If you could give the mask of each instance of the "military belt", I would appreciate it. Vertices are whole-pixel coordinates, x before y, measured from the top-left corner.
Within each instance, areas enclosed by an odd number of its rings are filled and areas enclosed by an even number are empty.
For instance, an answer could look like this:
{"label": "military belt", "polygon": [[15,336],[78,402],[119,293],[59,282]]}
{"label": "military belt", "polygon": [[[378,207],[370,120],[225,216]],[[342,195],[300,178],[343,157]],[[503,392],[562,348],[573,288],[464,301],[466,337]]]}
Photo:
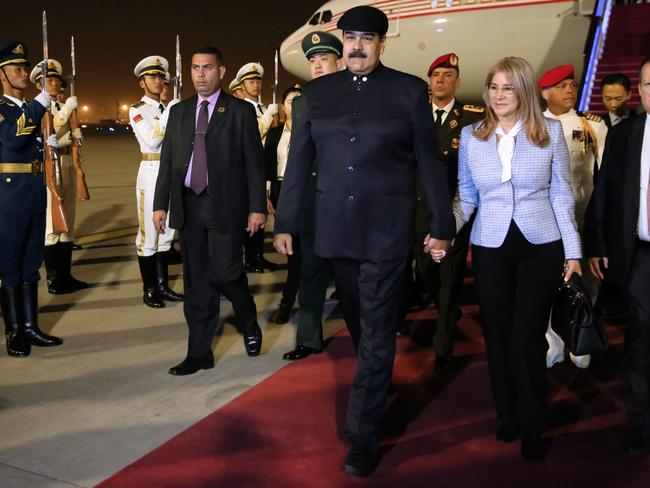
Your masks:
{"label": "military belt", "polygon": [[160,153],[142,153],[142,160],[145,161],[159,161],[160,159]]}
{"label": "military belt", "polygon": [[0,173],[24,173],[41,174],[43,171],[43,163],[40,161],[34,161],[27,163],[0,163]]}

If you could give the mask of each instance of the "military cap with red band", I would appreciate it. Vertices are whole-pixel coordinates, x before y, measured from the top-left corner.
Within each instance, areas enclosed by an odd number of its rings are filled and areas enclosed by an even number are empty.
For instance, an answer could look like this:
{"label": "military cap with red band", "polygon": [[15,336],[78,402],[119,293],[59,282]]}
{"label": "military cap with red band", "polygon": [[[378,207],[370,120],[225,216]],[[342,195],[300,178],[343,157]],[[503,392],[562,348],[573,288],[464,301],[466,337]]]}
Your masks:
{"label": "military cap with red band", "polygon": [[430,77],[432,73],[435,69],[440,67],[447,68],[454,68],[459,71],[458,56],[454,53],[448,53],[441,56],[434,61],[430,66],[427,75]]}
{"label": "military cap with red band", "polygon": [[572,79],[575,77],[573,65],[561,65],[553,68],[545,72],[539,79],[538,84],[538,88],[542,89],[551,87],[567,79]]}

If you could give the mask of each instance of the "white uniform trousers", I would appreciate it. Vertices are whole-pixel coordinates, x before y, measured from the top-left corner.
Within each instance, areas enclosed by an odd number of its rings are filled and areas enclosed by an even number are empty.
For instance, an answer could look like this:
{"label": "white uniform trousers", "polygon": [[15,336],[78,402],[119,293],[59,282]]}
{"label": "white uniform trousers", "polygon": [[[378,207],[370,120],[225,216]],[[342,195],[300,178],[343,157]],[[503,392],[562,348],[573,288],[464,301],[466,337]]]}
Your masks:
{"label": "white uniform trousers", "polygon": [[62,177],[62,186],[63,208],[68,224],[69,232],[63,233],[54,233],[52,223],[51,192],[47,189],[47,204],[46,219],[45,242],[46,246],[54,245],[60,242],[72,242],[74,237],[74,228],[76,208],[76,172],[70,155],[59,155],[61,163]]}
{"label": "white uniform trousers", "polygon": [[169,250],[174,237],[174,230],[169,227],[169,213],[167,217],[165,234],[159,234],[155,229],[152,221],[153,213],[153,202],[156,182],[159,169],[159,161],[141,161],[136,186],[136,205],[139,223],[139,227],[135,243],[138,256],[151,256],[158,252],[164,252]]}

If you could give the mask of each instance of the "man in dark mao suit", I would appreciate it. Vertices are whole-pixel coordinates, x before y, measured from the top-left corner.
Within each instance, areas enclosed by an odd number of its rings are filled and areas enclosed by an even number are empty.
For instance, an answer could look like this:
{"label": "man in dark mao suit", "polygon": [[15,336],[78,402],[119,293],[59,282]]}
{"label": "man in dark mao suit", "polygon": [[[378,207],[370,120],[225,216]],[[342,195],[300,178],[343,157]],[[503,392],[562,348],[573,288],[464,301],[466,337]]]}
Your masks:
{"label": "man in dark mao suit", "polygon": [[345,319],[358,315],[361,327],[357,370],[349,400],[345,432],[350,449],[342,467],[350,475],[365,476],[372,472],[379,461],[378,426],[391,380],[400,302],[400,291],[407,258],[413,246],[416,172],[420,172],[431,213],[430,236],[426,237],[425,249],[438,259],[443,257],[454,234],[455,224],[443,165],[438,155],[431,111],[428,101],[426,84],[420,79],[383,66],[379,61],[389,23],[384,13],[374,7],[360,6],[349,10],[339,20],[338,27],[343,29],[343,57],[347,70],[313,80],[303,91],[304,110],[292,137],[292,144],[277,211],[274,246],[281,253],[292,253],[292,235],[299,226],[301,205],[314,164],[317,172],[315,215],[316,223],[315,254],[330,260]]}
{"label": "man in dark mao suit", "polygon": [[185,296],[184,311],[189,330],[188,351],[185,360],[168,370],[171,375],[186,375],[213,367],[214,361],[211,346],[219,313],[219,294],[223,293],[232,302],[240,328],[243,332],[245,348],[249,356],[257,356],[261,350],[262,334],[258,324],[256,307],[250,292],[243,265],[242,250],[245,228],[251,235],[264,225],[266,214],[264,156],[253,106],[220,90],[220,82],[225,73],[222,56],[216,48],[206,47],[194,52],[191,63],[192,80],[198,94],[179,103],[172,108],[164,137],[154,199],[154,225],[159,232],[165,232],[165,217],[170,211],[170,226],[180,231],[182,246]]}

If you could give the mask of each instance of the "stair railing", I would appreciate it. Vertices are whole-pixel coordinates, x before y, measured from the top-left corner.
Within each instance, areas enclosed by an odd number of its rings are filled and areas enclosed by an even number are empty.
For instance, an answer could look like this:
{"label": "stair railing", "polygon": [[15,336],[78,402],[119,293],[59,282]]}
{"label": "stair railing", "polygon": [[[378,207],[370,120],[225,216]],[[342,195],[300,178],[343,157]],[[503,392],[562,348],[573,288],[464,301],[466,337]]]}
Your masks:
{"label": "stair railing", "polygon": [[598,66],[599,61],[602,56],[603,52],[614,0],[597,0],[583,54],[584,67],[580,84],[580,92],[578,108],[579,111],[588,111]]}

